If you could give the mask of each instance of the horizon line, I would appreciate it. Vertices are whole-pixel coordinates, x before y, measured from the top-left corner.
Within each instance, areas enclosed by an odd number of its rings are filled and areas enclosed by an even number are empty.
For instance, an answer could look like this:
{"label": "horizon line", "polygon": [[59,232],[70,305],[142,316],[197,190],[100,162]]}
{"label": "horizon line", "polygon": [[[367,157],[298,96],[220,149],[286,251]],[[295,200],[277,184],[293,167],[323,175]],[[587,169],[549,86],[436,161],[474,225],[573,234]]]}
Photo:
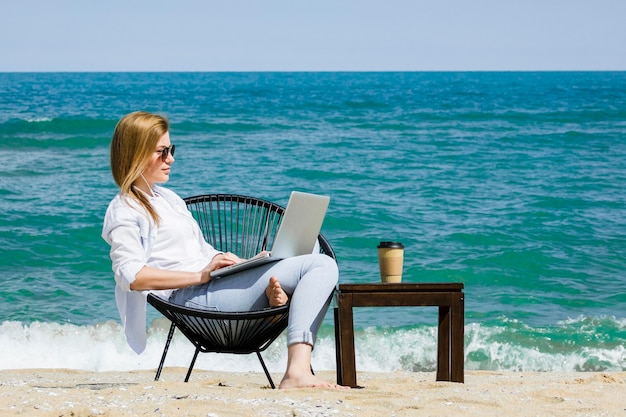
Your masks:
{"label": "horizon line", "polygon": [[497,70],[493,69],[467,70],[0,70],[0,74],[19,74],[23,73],[27,74],[48,73],[565,73],[618,72],[626,72],[626,69],[553,69],[549,70],[543,69],[521,69]]}

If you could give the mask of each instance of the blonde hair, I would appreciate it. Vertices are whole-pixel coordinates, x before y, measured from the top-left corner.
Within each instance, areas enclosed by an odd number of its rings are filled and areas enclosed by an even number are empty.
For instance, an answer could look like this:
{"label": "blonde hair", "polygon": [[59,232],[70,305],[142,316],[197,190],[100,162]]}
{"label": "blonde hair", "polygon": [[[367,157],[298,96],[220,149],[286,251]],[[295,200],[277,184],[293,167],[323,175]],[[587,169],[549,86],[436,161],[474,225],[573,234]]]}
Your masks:
{"label": "blonde hair", "polygon": [[158,225],[160,219],[156,211],[149,201],[146,195],[134,186],[135,181],[140,178],[148,165],[161,137],[169,131],[169,123],[166,117],[142,111],[137,111],[124,116],[116,125],[111,142],[110,153],[110,161],[113,178],[124,196],[128,196],[137,201]]}

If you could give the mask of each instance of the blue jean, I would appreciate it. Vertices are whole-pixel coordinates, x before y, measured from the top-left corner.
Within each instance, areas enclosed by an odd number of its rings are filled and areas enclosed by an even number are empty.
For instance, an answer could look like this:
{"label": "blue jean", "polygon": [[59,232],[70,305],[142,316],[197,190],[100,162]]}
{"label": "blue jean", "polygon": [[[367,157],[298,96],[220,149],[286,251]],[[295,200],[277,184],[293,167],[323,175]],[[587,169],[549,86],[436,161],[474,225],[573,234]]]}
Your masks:
{"label": "blue jean", "polygon": [[265,293],[270,277],[275,276],[290,299],[290,305],[287,340],[288,345],[296,343],[306,343],[313,346],[330,302],[330,297],[338,282],[338,270],[336,262],[325,254],[312,254],[290,258],[227,276],[201,285],[178,289],[170,296],[170,302],[196,308],[227,312],[260,310],[269,306],[269,302]]}

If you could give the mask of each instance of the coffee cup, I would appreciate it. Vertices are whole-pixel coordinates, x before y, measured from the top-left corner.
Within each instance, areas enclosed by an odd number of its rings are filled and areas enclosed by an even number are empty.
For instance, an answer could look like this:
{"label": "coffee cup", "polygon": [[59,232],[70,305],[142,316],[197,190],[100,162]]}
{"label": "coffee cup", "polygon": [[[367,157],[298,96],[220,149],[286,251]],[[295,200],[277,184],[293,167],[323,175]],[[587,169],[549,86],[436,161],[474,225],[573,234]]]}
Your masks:
{"label": "coffee cup", "polygon": [[404,247],[401,242],[381,241],[377,247],[380,272],[382,282],[389,283],[399,283],[402,279],[403,263]]}

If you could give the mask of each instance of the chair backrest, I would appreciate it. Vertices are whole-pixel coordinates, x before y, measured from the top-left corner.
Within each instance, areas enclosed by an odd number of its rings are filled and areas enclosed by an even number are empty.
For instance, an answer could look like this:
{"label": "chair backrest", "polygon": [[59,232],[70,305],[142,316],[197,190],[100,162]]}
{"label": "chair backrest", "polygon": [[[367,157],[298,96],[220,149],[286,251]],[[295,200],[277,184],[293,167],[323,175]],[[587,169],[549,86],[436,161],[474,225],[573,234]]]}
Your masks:
{"label": "chair backrest", "polygon": [[[250,258],[271,247],[274,240],[284,212],[284,207],[262,199],[242,195],[226,194],[210,194],[185,198],[186,204],[200,226],[206,240],[218,250],[231,252],[243,258]],[[320,234],[318,238],[320,246],[320,251],[336,260],[335,254],[327,240]]]}

